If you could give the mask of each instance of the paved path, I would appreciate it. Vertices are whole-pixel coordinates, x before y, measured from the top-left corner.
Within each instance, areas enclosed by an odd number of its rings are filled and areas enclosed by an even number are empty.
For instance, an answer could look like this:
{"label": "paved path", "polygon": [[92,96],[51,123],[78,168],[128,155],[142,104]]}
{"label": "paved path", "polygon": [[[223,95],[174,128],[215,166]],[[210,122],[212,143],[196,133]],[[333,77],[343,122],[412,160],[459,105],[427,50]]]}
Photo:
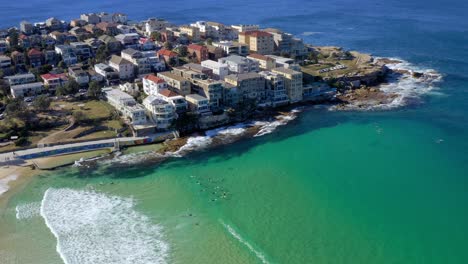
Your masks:
{"label": "paved path", "polygon": [[[19,157],[30,155],[39,154],[50,151],[57,151],[64,150],[70,148],[80,147],[85,147],[94,145],[99,144],[114,144],[117,142],[120,144],[137,140],[143,140],[147,138],[143,137],[125,137],[123,138],[117,138],[101,140],[83,142],[66,144],[47,147],[38,148],[34,148],[5,153],[0,154],[0,165],[10,163],[19,160],[18,156]],[[86,151],[86,149],[84,148],[81,150],[71,151],[66,153],[66,154],[82,151]],[[108,147],[99,147],[92,150],[106,148]],[[65,153],[61,153],[61,154],[65,154]]]}

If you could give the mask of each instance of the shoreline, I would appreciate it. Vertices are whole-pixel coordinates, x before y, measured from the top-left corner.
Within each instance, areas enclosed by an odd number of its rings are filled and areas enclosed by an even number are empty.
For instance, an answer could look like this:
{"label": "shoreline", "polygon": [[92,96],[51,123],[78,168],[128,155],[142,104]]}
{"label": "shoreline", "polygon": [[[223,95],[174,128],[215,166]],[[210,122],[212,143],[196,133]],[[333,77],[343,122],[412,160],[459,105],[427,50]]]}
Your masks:
{"label": "shoreline", "polygon": [[[377,62],[389,67],[390,74],[385,81],[379,85],[348,90],[340,93],[330,100],[302,102],[298,104],[258,111],[246,120],[232,123],[221,127],[195,132],[185,136],[150,145],[157,145],[155,151],[152,146],[147,150],[132,152],[124,154],[120,152],[114,153],[101,150],[46,157],[28,161],[27,165],[32,166],[36,160],[42,164],[42,169],[35,169],[14,165],[0,167],[0,183],[6,190],[0,194],[0,206],[8,201],[11,196],[33,176],[51,170],[72,165],[90,168],[104,164],[122,165],[126,166],[130,164],[154,165],[159,164],[173,158],[180,158],[193,151],[217,147],[230,144],[242,140],[270,134],[278,127],[285,125],[296,118],[298,112],[306,111],[321,103],[331,111],[385,111],[405,106],[413,102],[409,99],[417,99],[432,89],[432,83],[440,81],[442,77],[436,71],[428,69],[417,69],[410,63],[400,59],[390,58],[376,58]],[[404,87],[398,86],[415,85],[406,91]],[[424,91],[416,91],[419,87]]]}

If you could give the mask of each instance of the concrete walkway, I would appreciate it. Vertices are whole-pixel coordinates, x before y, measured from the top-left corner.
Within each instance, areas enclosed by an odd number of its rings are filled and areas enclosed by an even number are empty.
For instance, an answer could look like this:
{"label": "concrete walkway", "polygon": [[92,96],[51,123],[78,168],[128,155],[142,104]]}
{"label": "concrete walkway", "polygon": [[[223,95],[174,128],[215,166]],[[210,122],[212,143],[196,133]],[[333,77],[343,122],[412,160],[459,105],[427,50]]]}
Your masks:
{"label": "concrete walkway", "polygon": [[47,147],[38,148],[34,148],[5,153],[0,154],[0,165],[6,165],[18,162],[18,161],[32,158],[32,156],[39,156],[43,157],[50,156],[73,153],[89,150],[93,150],[113,147],[115,145],[134,145],[133,141],[140,140],[144,140],[149,138],[143,137],[125,137],[123,138],[117,138],[84,142],[59,145]]}

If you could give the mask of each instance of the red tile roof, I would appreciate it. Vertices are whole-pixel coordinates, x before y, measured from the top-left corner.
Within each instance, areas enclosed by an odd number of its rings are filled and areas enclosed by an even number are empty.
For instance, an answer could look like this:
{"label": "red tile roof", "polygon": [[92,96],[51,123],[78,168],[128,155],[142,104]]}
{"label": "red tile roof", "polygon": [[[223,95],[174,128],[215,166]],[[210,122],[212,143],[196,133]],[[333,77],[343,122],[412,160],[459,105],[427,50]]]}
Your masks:
{"label": "red tile roof", "polygon": [[160,92],[158,93],[165,97],[172,97],[180,95],[175,92],[167,89],[163,89],[165,90],[158,91]]}
{"label": "red tile roof", "polygon": [[144,77],[144,78],[153,82],[156,83],[161,84],[159,83],[164,83],[166,82],[162,79],[152,74],[150,74]]}
{"label": "red tile roof", "polygon": [[256,30],[257,31],[252,31],[242,32],[238,34],[244,35],[248,35],[254,37],[264,37],[273,36],[270,33],[262,31]]}
{"label": "red tile roof", "polygon": [[60,79],[67,80],[68,78],[66,74],[64,73],[58,74],[49,73],[41,75],[41,78],[44,80]]}
{"label": "red tile roof", "polygon": [[38,50],[33,48],[34,49],[32,49],[28,52],[28,56],[41,55],[42,55],[42,52]]}
{"label": "red tile roof", "polygon": [[195,44],[189,44],[187,48],[191,50],[195,50],[200,51],[204,49],[207,49],[207,47],[201,45]]}
{"label": "red tile roof", "polygon": [[178,54],[170,50],[164,49],[162,49],[158,51],[157,54],[161,56],[175,57],[179,55]]}

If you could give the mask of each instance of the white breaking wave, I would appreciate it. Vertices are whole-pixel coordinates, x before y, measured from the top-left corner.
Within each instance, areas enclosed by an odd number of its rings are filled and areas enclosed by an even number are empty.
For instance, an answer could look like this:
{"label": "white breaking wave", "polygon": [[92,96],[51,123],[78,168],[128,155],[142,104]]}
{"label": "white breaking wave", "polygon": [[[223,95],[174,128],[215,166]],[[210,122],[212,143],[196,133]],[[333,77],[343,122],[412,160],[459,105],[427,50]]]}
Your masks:
{"label": "white breaking wave", "polygon": [[84,264],[102,264],[107,263],[122,264],[165,263],[168,256],[169,246],[163,239],[162,227],[153,223],[145,216],[134,210],[134,200],[99,193],[92,191],[65,189],[51,189],[46,190],[41,204],[40,213],[46,224],[57,240],[57,250],[65,264],[79,263]]}
{"label": "white breaking wave", "polygon": [[[396,74],[389,76],[389,82],[380,86],[380,88],[383,92],[398,95],[389,103],[377,105],[371,108],[382,109],[390,109],[404,106],[414,100],[418,101],[422,96],[428,94],[432,91],[437,88],[436,84],[442,80],[442,75],[432,69],[428,69],[422,68],[403,60],[396,58],[389,58],[396,62],[394,63],[385,64],[388,68],[394,71],[407,71],[409,74],[398,75]],[[423,77],[418,78],[411,75],[415,72],[422,73]]]}
{"label": "white breaking wave", "polygon": [[249,243],[244,239],[242,238],[240,234],[238,234],[234,228],[227,224],[221,221],[221,223],[232,236],[241,243],[248,248],[251,252],[255,254],[256,256],[262,263],[267,264],[269,263],[266,258],[265,255],[260,250],[256,249]]}
{"label": "white breaking wave", "polygon": [[300,111],[299,109],[293,109],[289,115],[285,115],[275,116],[276,120],[271,122],[262,121],[258,121],[254,123],[256,126],[260,126],[260,128],[258,132],[253,137],[257,137],[269,134],[276,130],[279,126],[285,125],[291,121],[295,119],[296,119],[297,115]]}
{"label": "white breaking wave", "polygon": [[9,189],[9,182],[14,181],[19,177],[16,175],[10,175],[6,177],[0,179],[0,196],[4,193],[6,193]]}
{"label": "white breaking wave", "polygon": [[243,134],[246,130],[245,128],[249,126],[249,124],[244,123],[240,123],[232,126],[217,128],[218,129],[209,130],[205,132],[205,135],[209,137],[214,137],[220,135],[228,136],[231,135],[239,135]]}
{"label": "white breaking wave", "polygon": [[41,203],[39,202],[33,202],[29,203],[26,203],[18,205],[15,207],[16,213],[16,217],[18,220],[22,220],[27,219],[41,215],[40,214],[40,209]]}

